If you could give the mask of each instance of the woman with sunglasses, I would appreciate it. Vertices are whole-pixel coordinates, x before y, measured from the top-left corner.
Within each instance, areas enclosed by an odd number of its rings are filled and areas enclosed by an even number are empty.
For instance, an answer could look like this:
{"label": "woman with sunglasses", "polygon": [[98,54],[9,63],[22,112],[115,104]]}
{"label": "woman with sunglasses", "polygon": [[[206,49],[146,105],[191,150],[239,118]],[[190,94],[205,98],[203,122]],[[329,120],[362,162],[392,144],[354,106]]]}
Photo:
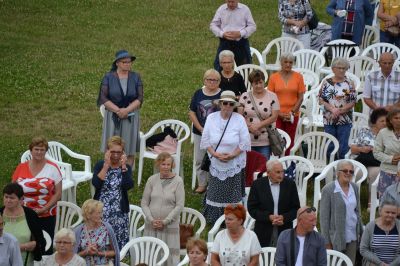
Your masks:
{"label": "woman with sunglasses", "polygon": [[235,94],[231,91],[223,91],[220,99],[214,102],[219,105],[220,111],[208,115],[204,128],[199,148],[206,149],[211,162],[209,171],[210,177],[205,200],[204,216],[211,225],[224,213],[224,208],[230,203],[240,203],[245,194],[244,191],[244,169],[246,165],[246,151],[250,150],[250,138],[244,117],[232,111],[240,105],[236,100]]}
{"label": "woman with sunglasses", "polygon": [[244,107],[238,111],[244,116],[251,138],[251,150],[261,153],[268,161],[271,152],[266,127],[274,124],[278,117],[280,107],[278,99],[275,93],[270,91],[265,88],[265,77],[262,71],[258,70],[254,70],[250,74],[248,78],[252,85],[252,90],[242,94],[239,101]]}
{"label": "woman with sunglasses", "polygon": [[203,82],[203,86],[194,93],[189,108],[189,118],[192,122],[192,127],[194,147],[196,173],[198,182],[198,186],[195,192],[200,194],[205,192],[207,187],[208,172],[201,170],[201,163],[206,151],[205,149],[200,149],[200,142],[206,119],[209,114],[219,110],[218,106],[213,104],[212,101],[220,98],[221,90],[219,87],[221,79],[220,73],[213,69],[209,69],[204,73]]}
{"label": "woman with sunglasses", "polygon": [[336,250],[345,254],[349,257],[354,265],[356,256],[357,242],[361,238],[362,222],[361,218],[360,197],[357,185],[351,181],[354,174],[354,166],[350,161],[342,160],[337,165],[337,179],[324,186],[322,190],[320,209],[320,222],[321,232],[326,241],[326,248]]}

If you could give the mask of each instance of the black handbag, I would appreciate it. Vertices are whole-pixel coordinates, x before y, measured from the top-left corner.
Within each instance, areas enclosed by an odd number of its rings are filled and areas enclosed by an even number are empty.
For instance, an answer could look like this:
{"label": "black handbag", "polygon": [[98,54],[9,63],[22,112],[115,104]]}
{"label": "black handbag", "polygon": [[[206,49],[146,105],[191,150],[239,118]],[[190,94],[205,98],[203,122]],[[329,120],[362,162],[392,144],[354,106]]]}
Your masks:
{"label": "black handbag", "polygon": [[308,22],[309,29],[312,30],[316,29],[318,27],[319,19],[317,15],[317,14],[313,8],[312,7],[312,11],[313,15],[309,21]]}
{"label": "black handbag", "polygon": [[[208,152],[206,152],[202,160],[201,167],[200,165],[201,170],[208,172],[210,168],[211,162],[212,155],[211,158],[208,156]],[[232,114],[231,114],[226,125],[217,145],[215,149],[215,152],[219,146],[224,135],[227,127],[231,118]]]}

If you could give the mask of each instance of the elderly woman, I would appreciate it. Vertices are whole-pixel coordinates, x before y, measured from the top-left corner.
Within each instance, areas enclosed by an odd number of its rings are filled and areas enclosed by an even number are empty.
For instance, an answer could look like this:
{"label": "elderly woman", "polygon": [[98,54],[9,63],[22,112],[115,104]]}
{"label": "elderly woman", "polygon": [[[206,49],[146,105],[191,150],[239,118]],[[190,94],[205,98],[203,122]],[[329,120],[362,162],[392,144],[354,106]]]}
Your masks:
{"label": "elderly woman", "polygon": [[[383,108],[379,108],[372,111],[369,121],[369,127],[365,127],[359,130],[358,134],[354,140],[350,145],[351,153],[352,158],[362,163],[366,167],[368,171],[368,175],[369,189],[371,188],[371,185],[375,180],[379,173],[379,169],[380,161],[376,160],[373,154],[373,149],[375,142],[376,137],[380,130],[386,127],[386,120],[387,110]],[[369,208],[370,206],[370,193],[368,193],[369,197]]]}
{"label": "elderly woman", "polygon": [[55,265],[72,266],[86,266],[85,260],[78,255],[74,253],[74,247],[76,243],[75,233],[70,229],[62,228],[55,235],[55,242],[56,252],[52,255],[48,257],[44,260],[41,265],[51,266]]}
{"label": "elderly woman", "polygon": [[380,20],[380,42],[390,43],[400,48],[400,38],[398,35],[396,36],[390,33],[390,27],[395,26],[400,27],[400,20],[399,22],[400,14],[400,0],[381,0],[379,3],[379,7],[377,15]]}
{"label": "elderly woman", "polygon": [[312,17],[313,13],[309,0],[279,0],[279,10],[278,17],[282,25],[282,37],[289,37],[297,39],[303,43],[305,49],[310,49],[311,45],[311,35],[308,24]]}
{"label": "elderly woman", "polygon": [[240,74],[234,71],[234,66],[235,62],[234,57],[234,53],[229,50],[222,50],[219,55],[219,63],[222,69],[220,72],[221,78],[220,87],[222,91],[230,90],[234,92],[237,97],[238,97],[243,93],[247,91],[243,78]]}
{"label": "elderly woman", "polygon": [[106,145],[109,138],[115,135],[121,136],[126,142],[125,151],[127,155],[127,161],[129,165],[133,166],[135,153],[138,151],[140,138],[139,133],[139,110],[143,102],[143,87],[140,75],[138,73],[131,71],[132,62],[137,58],[125,50],[121,50],[116,52],[114,61],[110,72],[105,75],[102,81],[97,102],[98,106],[105,105],[105,112],[103,122],[103,127],[101,151],[106,152]]}
{"label": "elderly woman", "polygon": [[341,39],[345,39],[350,40],[357,44],[357,45],[361,45],[365,26],[367,24],[371,24],[373,17],[373,9],[369,1],[370,0],[331,0],[326,8],[327,13],[333,17],[332,28],[332,40]]}
{"label": "elderly woman", "polygon": [[23,265],[23,263],[18,242],[18,240],[12,235],[8,233],[2,231],[5,223],[4,223],[1,213],[0,215],[0,265],[3,266],[19,266]]}
{"label": "elderly woman", "polygon": [[400,265],[400,220],[396,220],[398,204],[392,200],[386,199],[380,204],[379,211],[380,217],[375,220],[368,223],[364,230],[360,244],[360,252],[367,264],[365,265]]}
{"label": "elderly woman", "polygon": [[192,239],[189,239],[186,245],[187,252],[189,259],[190,263],[188,264],[191,266],[206,266],[208,265],[206,261],[207,259],[208,253],[208,249],[207,244],[204,240],[191,238]]}
{"label": "elderly woman", "polygon": [[206,119],[209,114],[218,110],[218,106],[213,105],[212,101],[220,98],[221,90],[219,87],[219,83],[221,79],[220,73],[213,69],[209,69],[204,73],[203,82],[203,87],[197,90],[194,94],[191,101],[189,109],[189,117],[193,125],[192,133],[193,131],[194,150],[196,161],[196,173],[198,181],[198,186],[195,192],[198,193],[205,193],[207,186],[208,172],[201,170],[201,163],[206,151],[204,149],[200,149],[200,142]]}
{"label": "elderly woman", "polygon": [[345,254],[349,257],[354,265],[356,254],[357,242],[361,236],[362,224],[361,216],[360,199],[359,191],[357,185],[351,181],[354,174],[354,165],[349,161],[342,160],[337,165],[337,179],[324,186],[322,192],[320,210],[320,222],[321,232],[326,242],[326,248],[336,250]]}
{"label": "elderly woman", "polygon": [[278,98],[280,106],[279,116],[276,122],[276,127],[281,129],[288,133],[291,139],[291,146],[286,151],[286,155],[290,155],[290,150],[294,144],[295,136],[300,113],[299,110],[303,100],[303,96],[306,90],[303,78],[301,74],[292,70],[292,68],[295,58],[291,53],[284,53],[280,58],[281,70],[271,75],[268,85],[268,89],[276,94]]}
{"label": "elderly woman", "polygon": [[84,223],[75,228],[75,237],[77,243],[74,248],[74,253],[77,253],[86,260],[86,265],[106,265],[110,263],[110,261],[116,266],[120,266],[119,252],[118,243],[111,225],[102,219],[103,213],[103,203],[94,199],[90,199],[85,201],[82,207],[82,214],[84,221]]}
{"label": "elderly woman", "polygon": [[170,255],[167,261],[167,266],[175,266],[179,263],[180,247],[179,224],[181,210],[184,208],[185,196],[184,186],[182,178],[172,172],[174,165],[174,161],[172,157],[169,153],[163,152],[156,157],[155,165],[160,172],[148,178],[143,194],[141,202],[142,209],[146,218],[144,233],[145,236],[151,236],[163,240],[168,246],[170,251]]}
{"label": "elderly woman", "polygon": [[[323,81],[319,94],[319,102],[323,109],[323,115],[324,131],[334,136],[339,142],[339,147],[338,158],[343,160],[349,149],[348,142],[352,125],[353,108],[357,100],[354,82],[347,78],[345,74],[349,67],[349,63],[345,58],[336,57],[333,61],[331,66],[334,76]],[[331,144],[328,150],[329,155],[333,149],[333,144]]]}
{"label": "elderly woman", "polygon": [[375,141],[375,145],[373,150],[373,154],[375,158],[381,162],[380,167],[380,179],[378,185],[378,193],[380,197],[385,191],[387,187],[395,183],[400,180],[397,174],[397,166],[400,160],[400,109],[394,109],[388,113],[386,120],[386,128],[382,129],[378,134]]}
{"label": "elderly woman", "polygon": [[233,112],[234,108],[239,106],[235,94],[231,91],[223,91],[221,97],[217,102],[221,110],[210,114],[207,118],[202,137],[200,147],[207,150],[211,162],[210,167],[210,178],[205,200],[204,215],[208,223],[213,224],[224,213],[224,207],[231,203],[237,203],[241,202],[244,195],[244,170],[246,163],[246,151],[250,150],[250,137],[245,120],[241,115]]}
{"label": "elderly woman", "polygon": [[129,216],[128,218],[129,209],[128,190],[133,188],[134,185],[132,177],[132,171],[131,166],[126,164],[126,156],[124,152],[124,148],[125,142],[120,136],[112,136],[107,143],[107,150],[105,154],[104,160],[98,162],[94,168],[92,183],[96,190],[95,191],[94,199],[101,201],[104,205],[103,213],[104,212],[103,220],[112,225],[116,237],[118,242],[119,250],[129,241]]}
{"label": "elderly woman", "polygon": [[[62,178],[60,170],[56,164],[48,160],[46,160],[45,155],[48,149],[48,144],[47,140],[41,137],[36,137],[32,139],[29,148],[31,153],[32,159],[18,165],[12,176],[12,182],[18,183],[24,189],[24,206],[33,209],[39,217],[41,229],[45,230],[53,240],[56,221],[56,209],[57,201],[61,199],[62,189]],[[49,250],[50,253],[46,253],[47,255],[51,255],[51,247]]]}
{"label": "elderly woman", "polygon": [[43,252],[44,253],[46,244],[40,224],[39,218],[35,211],[29,208],[22,206],[24,193],[22,187],[16,183],[8,183],[3,189],[3,199],[4,207],[0,208],[0,213],[2,215],[5,222],[4,231],[11,234],[18,240],[21,253],[25,265],[33,265],[34,261],[41,261]]}
{"label": "elderly woman", "polygon": [[265,77],[262,71],[258,70],[255,70],[250,73],[249,77],[253,90],[243,93],[239,101],[243,108],[239,108],[239,112],[244,116],[251,139],[251,149],[262,154],[267,159],[269,159],[271,151],[266,127],[270,126],[275,123],[276,119],[277,119],[280,107],[279,102],[275,93],[268,91],[265,87]]}
{"label": "elderly woman", "polygon": [[256,235],[253,231],[244,228],[243,224],[246,218],[246,210],[242,204],[229,204],[224,209],[226,229],[222,230],[217,234],[211,249],[211,263],[213,266],[222,265],[220,266],[229,265],[241,265],[254,266],[259,265],[259,254],[262,252],[261,247]]}

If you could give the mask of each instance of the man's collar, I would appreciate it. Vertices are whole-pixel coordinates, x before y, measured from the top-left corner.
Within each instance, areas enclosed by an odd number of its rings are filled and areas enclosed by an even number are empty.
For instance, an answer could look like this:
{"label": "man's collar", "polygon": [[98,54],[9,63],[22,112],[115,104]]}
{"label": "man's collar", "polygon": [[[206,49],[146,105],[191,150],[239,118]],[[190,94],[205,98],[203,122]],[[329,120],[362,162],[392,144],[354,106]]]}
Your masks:
{"label": "man's collar", "polygon": [[228,5],[226,4],[225,3],[226,7],[225,9],[228,10],[233,11],[237,9],[241,9],[242,8],[241,3],[238,3],[237,7],[233,10],[228,8]]}
{"label": "man's collar", "polygon": [[381,77],[385,78],[385,79],[393,76],[395,70],[392,68],[392,70],[387,77],[384,75],[381,69],[379,71],[379,77],[380,77],[383,78]]}
{"label": "man's collar", "polygon": [[279,187],[280,183],[279,181],[279,183],[275,183],[271,182],[270,178],[268,177],[267,176],[270,186],[278,185]]}

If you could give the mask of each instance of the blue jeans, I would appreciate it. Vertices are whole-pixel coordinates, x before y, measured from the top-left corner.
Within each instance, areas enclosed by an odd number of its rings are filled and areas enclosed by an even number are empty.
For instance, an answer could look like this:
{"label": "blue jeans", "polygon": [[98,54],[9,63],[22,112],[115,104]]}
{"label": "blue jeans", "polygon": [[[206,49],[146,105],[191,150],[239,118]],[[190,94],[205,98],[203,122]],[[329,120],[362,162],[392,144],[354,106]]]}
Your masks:
{"label": "blue jeans", "polygon": [[380,31],[380,42],[389,43],[394,45],[400,48],[400,37],[394,37],[390,35],[390,34],[386,32]]}
{"label": "blue jeans", "polygon": [[270,146],[252,146],[251,149],[253,151],[260,153],[268,160],[269,160],[271,152]]}
{"label": "blue jeans", "polygon": [[[324,132],[325,132],[332,135],[338,140],[339,144],[339,148],[338,153],[336,157],[339,159],[344,159],[345,155],[348,151],[349,149],[348,142],[352,125],[353,124],[347,124],[343,125],[324,125]],[[333,143],[331,143],[328,148],[328,155],[329,157],[332,151],[333,151],[334,147]]]}

